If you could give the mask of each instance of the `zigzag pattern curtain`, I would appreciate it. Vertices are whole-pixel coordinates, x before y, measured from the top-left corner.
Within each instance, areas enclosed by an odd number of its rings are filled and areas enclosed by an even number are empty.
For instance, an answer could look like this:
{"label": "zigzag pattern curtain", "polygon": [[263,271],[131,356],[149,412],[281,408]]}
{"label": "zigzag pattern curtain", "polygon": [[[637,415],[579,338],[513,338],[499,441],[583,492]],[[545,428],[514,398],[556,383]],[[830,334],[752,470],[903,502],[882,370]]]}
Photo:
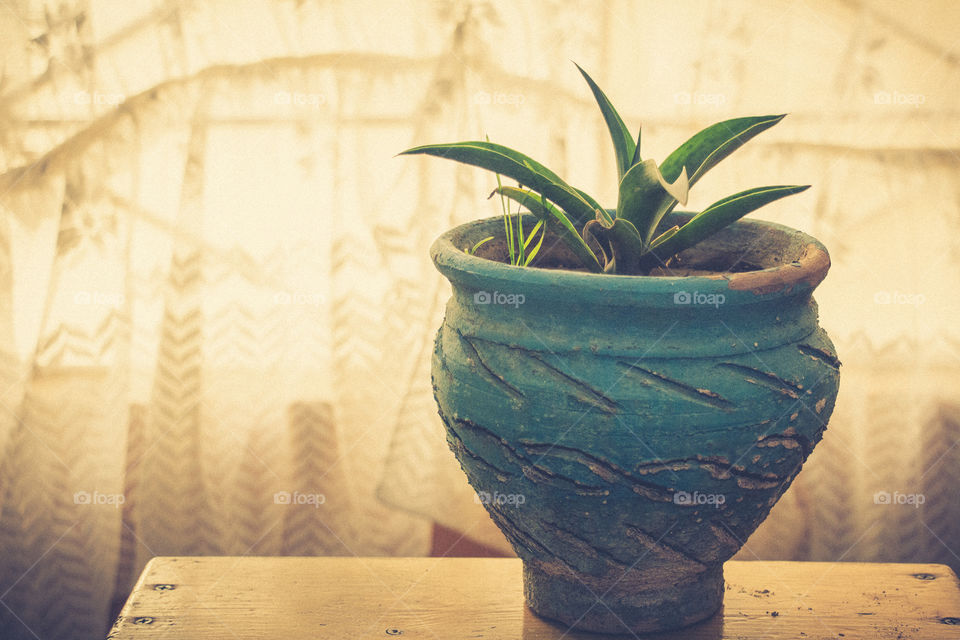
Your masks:
{"label": "zigzag pattern curtain", "polygon": [[[822,316],[844,363],[840,400],[824,442],[740,558],[960,562],[960,332],[953,321],[960,311],[960,72],[957,6],[946,0],[905,8],[887,2],[528,2],[363,2],[308,0],[12,0],[0,8],[0,122],[0,637],[99,639],[149,556],[179,554],[421,555],[429,551],[431,523],[440,522],[489,545],[508,548],[472,495],[446,446],[431,396],[428,361],[448,290],[426,258],[430,241],[451,224],[495,213],[488,175],[435,161],[392,157],[414,143],[482,137],[517,146],[607,201],[614,197],[613,168],[602,123],[569,59],[588,67],[632,123],[643,122],[648,157],[661,158],[700,127],[732,115],[790,111],[790,117],[699,183],[691,209],[755,183],[811,182],[815,188],[760,215],[816,234],[832,251],[834,269],[818,293]],[[923,496],[923,503],[897,504],[896,496]]]}

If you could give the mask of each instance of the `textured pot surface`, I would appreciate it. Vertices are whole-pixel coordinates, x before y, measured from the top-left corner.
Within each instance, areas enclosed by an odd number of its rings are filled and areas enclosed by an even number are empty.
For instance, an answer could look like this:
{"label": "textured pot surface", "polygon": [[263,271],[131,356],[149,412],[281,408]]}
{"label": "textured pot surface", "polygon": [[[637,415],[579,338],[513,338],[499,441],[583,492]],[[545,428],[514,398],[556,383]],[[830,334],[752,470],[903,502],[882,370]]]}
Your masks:
{"label": "textured pot surface", "polygon": [[527,603],[537,613],[581,629],[610,632],[642,632],[675,628],[702,620],[718,610],[723,596],[722,564],[738,550],[789,485],[825,430],[839,386],[839,364],[832,344],[819,326],[812,292],[830,266],[824,246],[804,233],[770,223],[743,220],[683,255],[686,263],[723,270],[737,262],[753,265],[755,270],[711,276],[633,277],[514,267],[461,251],[503,228],[501,218],[459,226],[440,237],[431,250],[435,264],[454,286],[432,359],[434,391],[449,443],[484,504],[523,560]]}

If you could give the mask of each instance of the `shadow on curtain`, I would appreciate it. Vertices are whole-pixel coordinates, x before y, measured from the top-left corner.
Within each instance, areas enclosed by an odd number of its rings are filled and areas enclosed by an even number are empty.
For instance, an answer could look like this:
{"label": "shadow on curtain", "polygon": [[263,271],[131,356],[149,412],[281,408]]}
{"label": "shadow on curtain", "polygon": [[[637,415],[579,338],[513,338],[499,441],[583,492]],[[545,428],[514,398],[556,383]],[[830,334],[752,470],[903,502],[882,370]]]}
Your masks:
{"label": "shadow on curtain", "polygon": [[431,395],[428,361],[448,290],[429,263],[426,249],[443,228],[496,212],[483,172],[393,155],[415,143],[483,137],[517,146],[588,190],[612,200],[614,171],[602,126],[570,58],[590,69],[632,123],[642,123],[649,156],[662,157],[699,128],[734,114],[792,112],[784,124],[746,147],[730,167],[719,167],[694,191],[691,209],[742,187],[785,180],[815,184],[809,192],[762,214],[816,235],[830,248],[835,266],[818,292],[823,318],[844,363],[841,396],[826,439],[739,558],[960,562],[960,341],[955,323],[960,285],[960,55],[953,30],[959,9],[947,0],[915,7],[857,2],[564,3],[430,2],[356,4],[349,2],[19,0],[0,10],[5,56],[0,81],[0,491],[0,634],[5,638],[100,638],[148,557],[173,554],[420,555],[427,553],[434,521],[501,550],[508,548],[470,491],[445,444]]}

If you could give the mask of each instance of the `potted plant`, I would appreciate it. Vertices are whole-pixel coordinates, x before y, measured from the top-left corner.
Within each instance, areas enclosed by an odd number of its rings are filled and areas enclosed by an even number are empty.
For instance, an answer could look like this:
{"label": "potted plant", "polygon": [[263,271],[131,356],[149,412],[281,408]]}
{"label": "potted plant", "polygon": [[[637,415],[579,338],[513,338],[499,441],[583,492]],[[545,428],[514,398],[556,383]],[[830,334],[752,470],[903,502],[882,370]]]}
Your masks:
{"label": "potted plant", "polygon": [[[604,632],[649,632],[681,627],[710,617],[723,603],[723,563],[737,551],[793,480],[825,429],[839,388],[839,364],[833,345],[818,324],[813,292],[831,265],[826,249],[815,238],[781,225],[739,218],[765,204],[806,189],[805,185],[754,188],[720,200],[698,214],[674,212],[693,184],[711,167],[784,116],[738,118],[715,124],[694,135],[661,163],[641,159],[640,146],[600,88],[580,69],[599,105],[614,144],[620,181],[617,208],[607,209],[539,163],[515,150],[486,141],[419,146],[402,153],[444,157],[497,172],[497,193],[529,210],[461,225],[441,235],[431,249],[432,260],[454,289],[435,343],[432,372],[435,395],[451,448],[490,514],[523,560],[525,597],[532,611],[575,628]],[[518,181],[519,187],[502,185],[500,174]]]}

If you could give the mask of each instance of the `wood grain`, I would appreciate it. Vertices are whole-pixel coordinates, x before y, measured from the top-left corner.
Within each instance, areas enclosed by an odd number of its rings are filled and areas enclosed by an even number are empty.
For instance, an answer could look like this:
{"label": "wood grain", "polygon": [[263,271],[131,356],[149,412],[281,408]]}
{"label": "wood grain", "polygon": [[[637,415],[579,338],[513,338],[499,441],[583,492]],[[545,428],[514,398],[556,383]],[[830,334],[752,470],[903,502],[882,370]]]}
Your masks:
{"label": "wood grain", "polygon": [[[149,562],[108,638],[112,640],[184,639],[199,640],[247,640],[273,638],[286,640],[403,638],[439,640],[468,639],[499,640],[602,640],[606,636],[572,632],[535,616],[523,604],[520,560],[514,558],[158,557]],[[676,633],[642,636],[659,640],[779,639],[960,639],[960,584],[948,566],[932,564],[893,564],[732,561],[725,564],[726,588],[724,608],[710,620]]]}

